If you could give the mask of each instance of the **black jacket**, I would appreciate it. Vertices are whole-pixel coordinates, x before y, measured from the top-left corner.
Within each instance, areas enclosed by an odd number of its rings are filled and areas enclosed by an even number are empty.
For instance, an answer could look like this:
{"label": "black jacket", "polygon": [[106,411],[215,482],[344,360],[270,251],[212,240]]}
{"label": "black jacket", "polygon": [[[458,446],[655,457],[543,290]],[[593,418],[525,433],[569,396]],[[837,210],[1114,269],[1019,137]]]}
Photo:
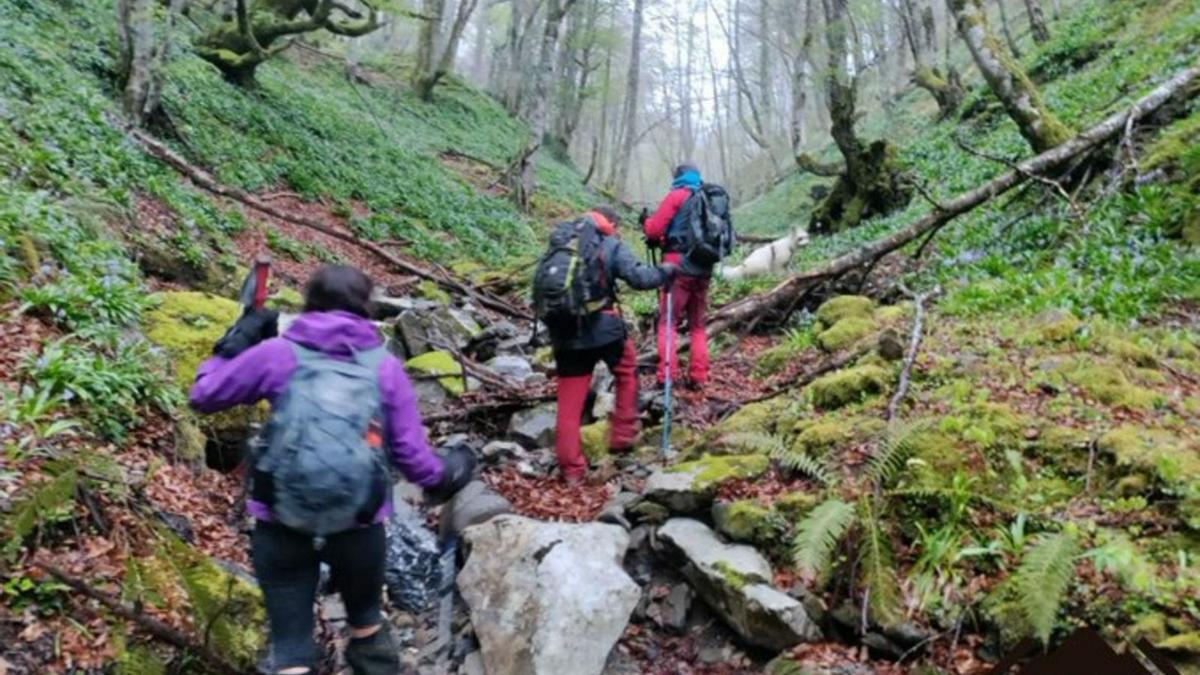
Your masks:
{"label": "black jacket", "polygon": [[666,282],[667,276],[659,267],[640,262],[624,242],[615,236],[604,236],[601,243],[600,253],[610,298],[609,308],[591,314],[582,321],[569,320],[559,324],[547,323],[554,351],[592,349],[625,339],[627,333],[625,323],[616,305],[617,295],[617,279],[622,280],[634,290],[647,290],[660,287]]}

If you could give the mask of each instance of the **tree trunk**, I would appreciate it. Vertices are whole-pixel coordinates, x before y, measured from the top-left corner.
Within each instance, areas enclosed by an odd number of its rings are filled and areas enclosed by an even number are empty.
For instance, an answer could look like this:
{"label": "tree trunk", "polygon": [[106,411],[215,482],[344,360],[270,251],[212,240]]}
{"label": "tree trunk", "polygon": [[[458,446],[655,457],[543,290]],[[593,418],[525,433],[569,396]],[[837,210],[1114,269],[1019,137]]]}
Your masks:
{"label": "tree trunk", "polygon": [[1039,0],[1024,0],[1031,26],[1032,34],[1036,43],[1043,44],[1050,40],[1050,35],[1045,17]]}
{"label": "tree trunk", "polygon": [[127,117],[135,126],[141,126],[159,110],[163,81],[163,70],[169,54],[171,33],[175,19],[182,10],[183,0],[170,0],[166,9],[166,15],[160,26],[155,17],[157,3],[153,0],[118,0],[117,7],[119,20],[120,58],[120,71],[122,79],[122,104]]}
{"label": "tree trunk", "polygon": [[727,181],[729,174],[728,148],[724,131],[721,100],[722,94],[718,79],[718,70],[714,61],[713,50],[709,20],[709,12],[704,12],[705,45],[711,81],[713,96],[713,117],[722,181]]}
{"label": "tree trunk", "polygon": [[807,105],[808,81],[808,71],[813,37],[815,32],[814,19],[814,4],[819,0],[805,0],[805,7],[803,25],[803,34],[797,54],[794,60],[791,84],[791,112],[790,135],[794,157],[799,161],[799,157],[804,154],[804,146],[806,142],[804,122],[804,111]]}
{"label": "tree trunk", "polygon": [[438,43],[442,41],[441,35],[445,11],[445,0],[426,0],[424,5],[425,13],[428,18],[423,20],[419,34],[417,64],[414,70],[414,89],[421,100],[428,102],[432,100],[434,87],[452,70],[460,42],[471,16],[478,4],[478,0],[460,0],[449,33],[445,38],[441,51],[437,51]]}
{"label": "tree trunk", "polygon": [[1018,45],[1011,31],[1010,23],[1008,17],[1007,9],[1005,0],[996,0],[1001,20],[1002,31],[1006,42],[1013,56],[1017,59],[1023,58]]}
{"label": "tree trunk", "polygon": [[645,0],[634,0],[634,7],[631,40],[631,49],[622,126],[623,134],[614,169],[613,190],[620,195],[625,194],[630,162],[632,158],[637,132],[636,128],[639,102],[642,40],[642,32],[645,4]]}
{"label": "tree trunk", "polygon": [[680,78],[680,157],[686,161],[692,161],[695,150],[696,140],[693,124],[693,108],[694,104],[692,95],[693,83],[692,76],[695,53],[695,25],[691,11],[685,14],[687,25],[684,56],[683,72]]}
{"label": "tree trunk", "polygon": [[919,35],[921,28],[916,15],[916,10],[912,0],[901,0],[900,16],[904,33],[914,59],[914,67],[910,80],[917,86],[929,92],[935,99],[939,108],[939,120],[949,119],[958,109],[965,95],[958,72],[951,67],[945,75],[937,67],[931,67],[926,63],[924,45]]}
{"label": "tree trunk", "polygon": [[237,0],[234,15],[206,34],[197,38],[193,46],[197,54],[217,67],[229,81],[240,86],[253,86],[256,68],[288,47],[291,41],[278,42],[283,38],[323,30],[346,37],[359,37],[375,31],[383,25],[375,9],[367,4],[366,14],[335,0]]}
{"label": "tree trunk", "polygon": [[1074,135],[1044,104],[1036,87],[1010,53],[1004,50],[987,26],[985,14],[979,0],[946,0],[956,17],[958,30],[990,88],[1001,102],[1035,152],[1044,152],[1070,139]]}
{"label": "tree trunk", "polygon": [[876,141],[865,147],[856,134],[856,81],[847,73],[848,13],[847,0],[823,0],[828,60],[826,87],[827,102],[831,120],[831,134],[845,162],[845,172],[838,179],[827,197],[812,213],[809,230],[814,233],[834,232],[857,225],[869,217],[888,213],[907,204],[912,192],[896,167],[895,148],[885,141]]}
{"label": "tree trunk", "polygon": [[547,109],[549,94],[549,87],[554,78],[555,55],[562,21],[576,0],[549,0],[546,9],[546,14],[533,85],[533,99],[530,119],[532,152],[527,149],[528,160],[522,164],[520,179],[521,188],[516,191],[516,201],[523,210],[529,210],[529,200],[537,189],[536,174],[539,157],[544,146],[547,133]]}

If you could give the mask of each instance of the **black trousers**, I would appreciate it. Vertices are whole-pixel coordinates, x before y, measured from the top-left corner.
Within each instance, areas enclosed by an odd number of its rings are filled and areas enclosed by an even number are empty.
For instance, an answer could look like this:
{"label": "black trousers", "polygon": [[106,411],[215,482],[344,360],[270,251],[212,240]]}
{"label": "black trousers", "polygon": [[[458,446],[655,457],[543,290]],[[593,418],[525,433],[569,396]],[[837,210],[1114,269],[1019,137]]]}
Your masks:
{"label": "black trousers", "polygon": [[276,670],[303,666],[315,669],[314,607],[319,579],[319,565],[323,562],[330,566],[334,586],[346,607],[348,623],[353,627],[369,627],[382,621],[382,593],[385,559],[385,531],[381,523],[328,536],[322,548],[316,550],[313,537],[274,523],[258,521],[252,535],[252,558],[259,584],[263,592],[270,626],[272,657]]}

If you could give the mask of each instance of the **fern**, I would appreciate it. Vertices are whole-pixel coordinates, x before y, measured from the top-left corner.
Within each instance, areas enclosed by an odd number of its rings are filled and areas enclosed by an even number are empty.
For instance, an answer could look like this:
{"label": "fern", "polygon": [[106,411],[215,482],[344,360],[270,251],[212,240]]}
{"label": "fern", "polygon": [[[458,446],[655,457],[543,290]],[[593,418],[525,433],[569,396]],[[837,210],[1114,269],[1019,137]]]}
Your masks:
{"label": "fern", "polygon": [[869,611],[872,619],[881,626],[889,626],[898,623],[902,617],[902,604],[891,545],[882,522],[876,514],[873,501],[864,494],[859,501],[859,519],[862,529],[862,582],[868,593]]}
{"label": "fern", "polygon": [[[956,491],[952,488],[932,486],[917,486],[919,487],[900,488],[889,490],[886,494],[891,496],[932,501],[943,501],[950,502],[959,497]],[[987,507],[995,511],[1003,513],[1015,513],[1020,510],[1013,504],[978,493],[971,493],[968,497],[970,502]]]}
{"label": "fern", "polygon": [[781,466],[790,471],[806,475],[826,486],[830,485],[834,480],[833,472],[825,463],[805,453],[798,453],[789,450],[785,450],[777,454],[773,454],[772,458],[779,462]]}
{"label": "fern", "polygon": [[918,449],[915,442],[918,434],[928,426],[928,421],[901,426],[890,432],[884,441],[883,446],[869,461],[867,473],[868,479],[874,484],[882,487],[892,482],[905,466],[908,460]]}
{"label": "fern", "polygon": [[1058,611],[1075,573],[1075,560],[1079,553],[1079,545],[1073,536],[1065,533],[1043,536],[1038,543],[1027,552],[1016,573],[1016,584],[1022,613],[1037,637],[1045,644],[1049,640]]}
{"label": "fern", "polygon": [[833,552],[855,519],[855,510],[852,505],[836,499],[829,499],[813,509],[797,526],[792,546],[793,562],[801,573],[813,577],[823,575],[829,566]]}
{"label": "fern", "polygon": [[766,454],[773,457],[782,452],[786,452],[786,445],[780,437],[764,432],[747,431],[731,433],[722,438],[724,445],[734,447],[751,453]]}

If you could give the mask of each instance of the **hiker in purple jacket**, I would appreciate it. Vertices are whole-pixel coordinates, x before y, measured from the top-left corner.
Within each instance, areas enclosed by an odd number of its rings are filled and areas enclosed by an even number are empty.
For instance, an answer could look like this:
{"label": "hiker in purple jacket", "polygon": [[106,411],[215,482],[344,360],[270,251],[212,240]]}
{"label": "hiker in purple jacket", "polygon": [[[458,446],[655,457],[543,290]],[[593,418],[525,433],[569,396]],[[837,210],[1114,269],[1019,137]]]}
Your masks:
{"label": "hiker in purple jacket", "polygon": [[[372,283],[361,271],[347,266],[329,266],[318,271],[307,285],[304,311],[281,337],[277,337],[277,312],[249,309],[221,342],[221,353],[240,352],[232,359],[214,356],[200,366],[190,396],[190,405],[199,412],[209,413],[268,400],[277,416],[296,375],[315,362],[318,369],[331,361],[363,365],[362,355],[374,353],[377,364],[378,409],[366,414],[375,421],[367,438],[381,442],[391,464],[435,500],[448,499],[471,478],[475,460],[469,449],[457,448],[440,457],[430,447],[420,418],[415,393],[400,361],[381,349],[383,341],[376,327],[368,318]],[[313,639],[313,610],[321,561],[331,566],[334,584],[346,606],[352,636],[345,654],[356,675],[393,675],[400,672],[399,651],[381,611],[386,537],[381,523],[391,512],[391,482],[386,471],[356,488],[357,525],[322,537],[281,524],[283,512],[272,515],[272,505],[285,506],[275,499],[289,488],[277,481],[291,466],[264,475],[261,458],[253,464],[248,510],[257,521],[252,537],[252,558],[270,621],[273,669],[279,673],[294,674],[313,672],[316,666]],[[230,348],[229,339],[245,342]],[[338,469],[341,455],[329,465]]]}

